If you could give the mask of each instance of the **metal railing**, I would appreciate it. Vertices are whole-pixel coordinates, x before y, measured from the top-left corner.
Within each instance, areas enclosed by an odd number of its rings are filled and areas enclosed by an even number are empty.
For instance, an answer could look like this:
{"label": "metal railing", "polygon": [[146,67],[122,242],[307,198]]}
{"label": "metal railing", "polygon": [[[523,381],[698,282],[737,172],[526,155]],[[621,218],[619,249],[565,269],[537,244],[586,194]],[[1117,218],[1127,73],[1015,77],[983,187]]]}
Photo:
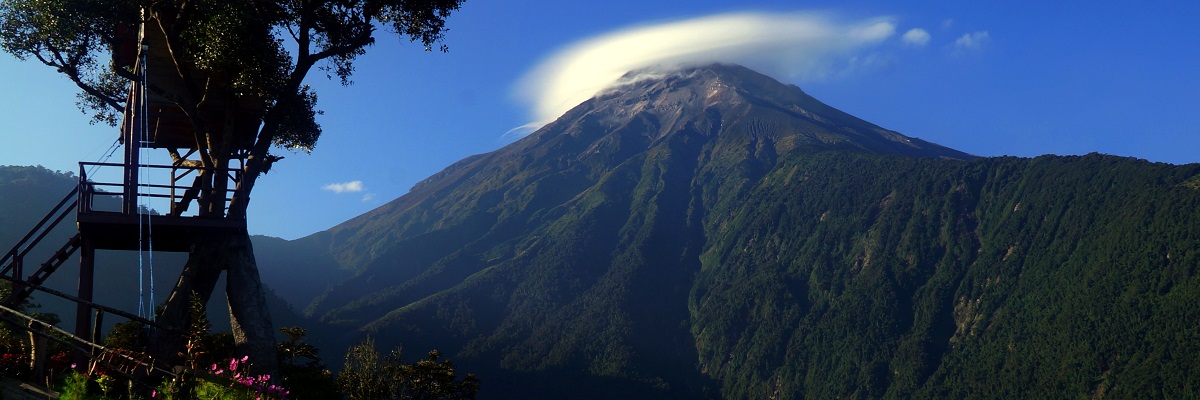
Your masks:
{"label": "metal railing", "polygon": [[69,213],[69,211],[76,205],[78,188],[73,188],[45,217],[6,253],[0,259],[0,275],[8,274],[23,280],[23,270],[24,260],[28,253],[40,243]]}
{"label": "metal railing", "polygon": [[[80,213],[105,212],[136,213],[139,206],[137,198],[147,198],[149,203],[155,200],[170,202],[166,208],[171,216],[197,216],[199,211],[187,211],[191,202],[219,202],[222,206],[221,217],[227,216],[230,203],[237,191],[237,186],[241,179],[242,171],[238,169],[193,167],[180,165],[150,165],[130,166],[114,163],[80,162],[80,183],[78,207]],[[128,168],[135,168],[140,171],[165,170],[170,172],[170,178],[165,184],[149,182],[149,178],[140,176],[137,184],[127,184],[125,178]],[[103,210],[95,209],[95,196],[109,196],[118,197],[123,205],[122,210]],[[221,174],[225,180],[223,189],[203,189],[197,185],[210,174]],[[198,178],[191,182],[180,183],[190,177]],[[115,175],[116,179],[99,177]]]}

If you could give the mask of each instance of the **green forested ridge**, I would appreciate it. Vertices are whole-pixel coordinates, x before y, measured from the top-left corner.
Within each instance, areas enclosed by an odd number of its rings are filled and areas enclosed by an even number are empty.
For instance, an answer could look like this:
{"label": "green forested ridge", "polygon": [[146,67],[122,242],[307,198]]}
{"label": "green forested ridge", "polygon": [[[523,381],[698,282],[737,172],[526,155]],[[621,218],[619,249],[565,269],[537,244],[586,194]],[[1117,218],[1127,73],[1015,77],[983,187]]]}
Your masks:
{"label": "green forested ridge", "polygon": [[484,380],[484,398],[880,398],[1180,397],[1193,395],[1200,384],[1197,280],[1200,165],[1174,166],[1106,155],[976,158],[887,131],[821,104],[794,87],[778,88],[735,68],[712,67],[658,81],[650,81],[586,102],[532,136],[500,150],[461,161],[389,204],[310,239],[326,244],[341,266],[357,272],[309,304],[308,315],[353,331],[372,332],[381,344],[440,349]]}
{"label": "green forested ridge", "polygon": [[0,252],[6,252],[49,211],[49,209],[65,196],[78,181],[69,174],[60,174],[40,166],[8,166],[0,165],[0,210],[10,211],[0,213]]}
{"label": "green forested ridge", "polygon": [[710,231],[720,231],[701,259],[705,262],[690,297],[701,368],[721,379],[726,396],[751,399],[779,392],[781,398],[811,397],[1060,398],[1097,394],[1125,398],[1155,393],[1169,397],[1190,396],[1200,381],[1194,373],[1200,332],[1193,322],[1200,314],[1193,305],[1200,299],[1196,276],[1200,192],[1180,184],[1200,172],[1196,165],[1178,167],[1107,156],[980,159],[964,162],[837,154],[792,158],[767,175],[728,220],[710,221]]}

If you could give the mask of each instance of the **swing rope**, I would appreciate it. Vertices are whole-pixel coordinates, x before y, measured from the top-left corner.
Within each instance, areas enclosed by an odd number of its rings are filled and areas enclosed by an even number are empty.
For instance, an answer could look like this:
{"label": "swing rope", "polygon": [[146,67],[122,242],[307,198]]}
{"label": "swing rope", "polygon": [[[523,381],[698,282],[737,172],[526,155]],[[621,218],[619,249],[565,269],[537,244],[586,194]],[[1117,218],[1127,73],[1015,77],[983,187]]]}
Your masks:
{"label": "swing rope", "polygon": [[[145,303],[146,297],[146,281],[149,280],[149,302],[151,308],[155,304],[153,282],[153,226],[149,211],[150,207],[149,184],[144,182],[148,182],[150,173],[150,160],[148,152],[139,151],[139,166],[142,170],[139,181],[140,190],[136,193],[139,197],[137,210],[139,227],[138,270],[139,285],[138,306],[138,316],[154,321],[153,310],[148,310]],[[145,28],[143,23],[139,29],[139,43],[144,43],[140,48],[140,62],[141,70],[139,86],[136,94],[138,119],[136,128],[139,132],[139,141],[135,145],[143,147],[149,143],[148,124],[147,88],[148,82],[148,49],[145,43]],[[147,280],[147,269],[149,273]]]}

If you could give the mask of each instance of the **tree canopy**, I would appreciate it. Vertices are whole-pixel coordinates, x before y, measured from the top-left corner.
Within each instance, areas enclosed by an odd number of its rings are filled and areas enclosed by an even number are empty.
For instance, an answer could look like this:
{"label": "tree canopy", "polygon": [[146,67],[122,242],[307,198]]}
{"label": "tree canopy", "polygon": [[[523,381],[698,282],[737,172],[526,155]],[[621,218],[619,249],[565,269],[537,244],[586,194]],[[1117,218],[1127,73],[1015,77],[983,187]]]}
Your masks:
{"label": "tree canopy", "polygon": [[214,148],[222,121],[200,111],[216,99],[236,98],[240,107],[256,108],[261,122],[246,160],[246,179],[238,183],[240,196],[230,206],[231,213],[244,213],[248,195],[257,177],[278,158],[267,153],[273,147],[310,152],[322,132],[317,121],[316,94],[304,81],[314,67],[350,85],[356,59],[372,45],[381,30],[418,42],[427,50],[447,50],[440,43],[446,31],[445,20],[463,0],[258,0],[236,1],[208,0],[4,0],[0,2],[0,48],[22,60],[35,59],[65,75],[81,89],[78,105],[96,121],[117,125],[127,101],[128,84],[139,78],[128,53],[136,53],[139,30],[161,32],[169,62],[155,67],[168,70],[182,85],[175,87],[149,85],[148,90],[168,100],[191,120],[204,166],[221,166],[229,155]]}

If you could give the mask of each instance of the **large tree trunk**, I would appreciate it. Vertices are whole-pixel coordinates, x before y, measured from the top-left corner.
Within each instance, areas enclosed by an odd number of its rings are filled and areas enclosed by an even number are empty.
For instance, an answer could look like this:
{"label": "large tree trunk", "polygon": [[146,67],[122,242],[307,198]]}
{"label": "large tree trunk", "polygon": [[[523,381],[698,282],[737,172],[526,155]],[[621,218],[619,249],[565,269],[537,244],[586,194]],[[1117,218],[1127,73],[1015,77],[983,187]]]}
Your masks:
{"label": "large tree trunk", "polygon": [[[277,375],[278,369],[275,351],[274,329],[266,304],[265,297],[248,233],[243,231],[199,238],[194,244],[180,278],[159,315],[158,322],[167,329],[179,332],[186,332],[188,325],[189,296],[194,292],[199,296],[202,303],[207,305],[221,272],[227,272],[226,296],[228,301],[231,323],[238,354],[249,356],[255,373]],[[185,352],[186,339],[183,334],[160,334],[152,341],[151,353],[171,365],[181,365],[184,360],[179,356]]]}
{"label": "large tree trunk", "polygon": [[278,376],[278,367],[273,324],[267,306],[265,295],[249,235],[242,231],[236,238],[237,250],[229,253],[230,264],[228,264],[226,293],[229,306],[232,330],[238,353],[249,356],[256,372],[270,374],[273,378]]}

